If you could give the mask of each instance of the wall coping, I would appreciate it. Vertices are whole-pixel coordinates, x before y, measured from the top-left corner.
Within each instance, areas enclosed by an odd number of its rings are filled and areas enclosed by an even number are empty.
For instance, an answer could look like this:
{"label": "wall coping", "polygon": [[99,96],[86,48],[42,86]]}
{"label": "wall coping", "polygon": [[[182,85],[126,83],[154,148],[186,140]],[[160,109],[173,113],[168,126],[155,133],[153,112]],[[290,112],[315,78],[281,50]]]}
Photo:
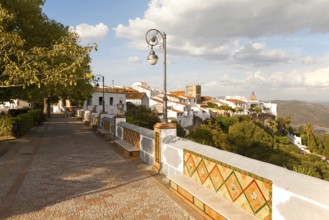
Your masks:
{"label": "wall coping", "polygon": [[329,207],[329,182],[324,180],[294,172],[284,168],[236,154],[218,149],[210,146],[204,145],[175,136],[168,136],[162,141],[166,144],[182,150],[187,149],[199,154],[209,157],[232,166],[265,178],[271,180],[276,187],[283,189],[306,199],[314,204],[316,203],[325,204],[327,210]]}
{"label": "wall coping", "polygon": [[121,127],[129,129],[137,132],[143,135],[144,136],[148,137],[152,139],[154,139],[154,131],[146,128],[141,127],[128,123],[122,121],[117,124],[117,125]]}

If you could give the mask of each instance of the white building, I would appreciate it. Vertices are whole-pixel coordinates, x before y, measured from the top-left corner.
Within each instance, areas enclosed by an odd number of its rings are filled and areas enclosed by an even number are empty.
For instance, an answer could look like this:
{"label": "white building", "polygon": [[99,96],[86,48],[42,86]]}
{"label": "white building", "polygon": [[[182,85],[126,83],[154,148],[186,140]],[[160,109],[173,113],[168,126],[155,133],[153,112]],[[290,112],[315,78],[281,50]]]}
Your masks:
{"label": "white building", "polygon": [[130,102],[134,104],[139,106],[140,105],[147,107],[149,107],[149,98],[146,94],[145,92],[128,92],[130,93],[126,93],[126,101],[127,103]]}
{"label": "white building", "polygon": [[13,100],[2,102],[0,104],[0,113],[8,113],[6,112],[10,109],[17,109],[25,107],[27,107],[31,108],[31,103],[28,102],[23,100],[15,99],[11,99]]}
{"label": "white building", "polygon": [[159,94],[160,94],[160,92],[156,90],[151,88],[146,82],[138,82],[134,83],[131,87],[136,90],[140,92],[142,92],[146,93],[146,95],[150,98],[155,96]]}
{"label": "white building", "polygon": [[[106,114],[112,115],[116,115],[117,113],[117,105],[120,103],[124,104],[124,111],[126,111],[126,97],[125,92],[121,89],[106,87],[104,89],[104,111],[108,113]],[[95,89],[94,87],[94,92],[92,95],[91,99],[85,101],[83,108],[88,110],[91,111],[95,110],[97,113],[101,113],[103,110],[103,88],[100,88],[96,87]]]}

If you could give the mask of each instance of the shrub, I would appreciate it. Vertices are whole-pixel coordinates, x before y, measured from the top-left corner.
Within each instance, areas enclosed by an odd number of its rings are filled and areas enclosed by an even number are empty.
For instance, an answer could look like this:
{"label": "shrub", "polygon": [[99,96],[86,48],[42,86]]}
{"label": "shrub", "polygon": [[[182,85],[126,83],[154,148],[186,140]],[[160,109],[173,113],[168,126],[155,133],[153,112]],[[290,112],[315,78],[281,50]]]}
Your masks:
{"label": "shrub", "polygon": [[40,124],[44,121],[44,116],[42,110],[37,109],[39,110],[31,110],[26,113],[20,114],[15,117],[3,116],[5,117],[0,117],[0,136],[14,136],[18,137],[23,135],[27,132],[34,126]]}
{"label": "shrub", "polygon": [[7,116],[1,116],[0,119],[0,136],[13,136],[12,129],[12,118],[11,118]]}
{"label": "shrub", "polygon": [[20,114],[26,113],[31,109],[27,107],[23,107],[25,108],[15,109],[9,109],[8,111],[8,115],[12,117],[14,117]]}

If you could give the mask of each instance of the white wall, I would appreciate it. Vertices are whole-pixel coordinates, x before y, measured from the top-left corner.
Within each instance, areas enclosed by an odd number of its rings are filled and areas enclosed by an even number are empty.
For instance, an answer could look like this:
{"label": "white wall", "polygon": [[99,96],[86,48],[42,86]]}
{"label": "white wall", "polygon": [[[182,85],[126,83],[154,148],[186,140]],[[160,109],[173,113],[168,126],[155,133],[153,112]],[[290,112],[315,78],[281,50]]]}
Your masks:
{"label": "white wall", "polygon": [[[124,103],[124,111],[126,111],[126,99],[125,94],[121,93],[104,93],[104,97],[105,103],[104,102],[105,112],[106,112],[111,115],[116,115],[117,113],[117,103],[118,105],[121,100],[123,105]],[[91,103],[92,104],[87,106],[87,102],[84,103],[84,108],[89,110],[92,111],[94,107],[95,105],[97,113],[101,113],[102,111],[102,103],[99,103],[99,97],[103,97],[103,93],[101,92],[94,92],[92,95]],[[110,97],[113,97],[113,105],[110,105]]]}

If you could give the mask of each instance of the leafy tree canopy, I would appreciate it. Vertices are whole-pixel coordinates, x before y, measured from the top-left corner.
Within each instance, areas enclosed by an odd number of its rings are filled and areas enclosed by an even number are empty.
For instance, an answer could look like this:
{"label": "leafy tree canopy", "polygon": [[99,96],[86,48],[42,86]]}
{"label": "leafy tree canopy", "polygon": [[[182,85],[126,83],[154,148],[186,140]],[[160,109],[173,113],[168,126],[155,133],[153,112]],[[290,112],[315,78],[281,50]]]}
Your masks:
{"label": "leafy tree canopy", "polygon": [[[54,21],[49,20],[46,16],[41,13],[40,5],[44,2],[40,0],[27,1],[21,0],[6,0],[0,6],[0,63],[1,67],[0,72],[0,88],[9,88],[20,87],[24,88],[36,85],[39,89],[41,86],[58,85],[68,86],[76,84],[79,79],[92,79],[92,74],[87,72],[81,73],[79,70],[82,64],[89,58],[89,53],[95,48],[95,45],[80,46],[78,43],[78,36],[74,33],[70,32],[60,24]],[[22,23],[22,18],[26,19]],[[52,35],[47,37],[46,35]]]}

